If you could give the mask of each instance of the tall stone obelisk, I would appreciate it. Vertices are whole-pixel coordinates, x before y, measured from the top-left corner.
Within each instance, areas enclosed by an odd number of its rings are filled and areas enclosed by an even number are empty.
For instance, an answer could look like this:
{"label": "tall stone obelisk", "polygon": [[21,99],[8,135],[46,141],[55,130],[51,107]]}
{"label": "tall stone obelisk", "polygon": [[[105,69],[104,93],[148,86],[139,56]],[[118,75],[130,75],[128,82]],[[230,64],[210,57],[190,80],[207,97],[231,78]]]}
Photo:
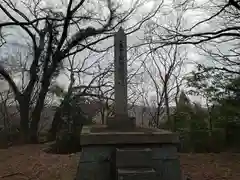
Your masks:
{"label": "tall stone obelisk", "polygon": [[114,41],[114,88],[115,92],[114,111],[114,118],[108,118],[108,122],[107,123],[109,128],[117,130],[123,130],[121,131],[133,129],[135,125],[135,118],[131,117],[128,117],[128,110],[127,89],[127,38],[125,33],[123,29],[121,27],[118,32],[115,34]]}
{"label": "tall stone obelisk", "polygon": [[115,120],[121,120],[127,118],[128,118],[127,95],[127,40],[126,35],[123,29],[121,27],[118,32],[115,34],[114,43],[114,66],[115,70],[114,73],[115,79],[114,77],[115,89]]}
{"label": "tall stone obelisk", "polygon": [[122,28],[116,33],[114,42],[115,46],[115,58],[114,62],[115,66],[115,116],[108,119],[107,125],[87,126],[82,132],[80,139],[82,150],[77,173],[76,180],[144,180],[181,180],[181,175],[179,159],[177,157],[177,149],[174,145],[179,142],[178,135],[164,130],[148,128],[143,128],[135,126],[135,118],[128,117],[127,90],[127,48],[126,35]]}

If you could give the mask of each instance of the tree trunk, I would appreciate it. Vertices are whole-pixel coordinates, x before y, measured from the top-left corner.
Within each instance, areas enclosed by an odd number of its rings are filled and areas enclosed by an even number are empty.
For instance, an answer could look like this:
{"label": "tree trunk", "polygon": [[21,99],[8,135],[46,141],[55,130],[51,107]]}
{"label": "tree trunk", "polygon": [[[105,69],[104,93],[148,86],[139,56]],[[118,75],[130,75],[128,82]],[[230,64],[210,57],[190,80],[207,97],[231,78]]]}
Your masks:
{"label": "tree trunk", "polygon": [[69,102],[68,101],[72,94],[72,88],[74,84],[75,80],[74,77],[74,73],[71,72],[70,79],[70,83],[68,87],[68,91],[66,92],[69,92],[65,95],[63,100],[60,105],[57,109],[54,115],[54,116],[51,127],[49,131],[49,140],[52,141],[56,140],[56,136],[60,126],[62,123],[61,112],[63,108],[66,105],[64,104]]}
{"label": "tree trunk", "polygon": [[101,125],[102,124],[104,124],[105,120],[105,111],[106,111],[104,107],[100,110]]}
{"label": "tree trunk", "polygon": [[158,104],[156,116],[156,128],[159,128],[159,124],[160,112],[161,105],[159,102]]}
{"label": "tree trunk", "polygon": [[59,128],[59,124],[61,124],[61,109],[60,107],[62,106],[58,107],[54,115],[53,121],[52,122],[51,127],[49,131],[49,136],[48,140],[52,141],[56,140],[56,138],[57,132]]}
{"label": "tree trunk", "polygon": [[108,102],[108,100],[106,100],[105,104],[103,117],[104,119],[103,120],[103,124],[105,124],[106,125],[108,120],[110,108]]}
{"label": "tree trunk", "polygon": [[165,103],[166,109],[167,121],[170,122],[171,122],[171,127],[172,131],[175,131],[175,124],[173,120],[171,119],[170,112],[169,102],[168,97],[165,97]]}
{"label": "tree trunk", "polygon": [[171,126],[171,130],[174,131],[175,131],[175,125],[174,120],[171,120],[170,113],[169,102],[168,91],[167,84],[165,84],[164,87],[164,92],[165,96],[164,97],[165,101],[166,113],[167,118],[167,122],[170,122]]}
{"label": "tree trunk", "polygon": [[212,131],[213,127],[212,122],[212,111],[214,107],[214,105],[212,106],[212,110],[210,107],[208,103],[207,102],[208,114],[208,124],[209,132],[209,136],[212,137]]}
{"label": "tree trunk", "polygon": [[144,107],[141,112],[141,123],[143,127],[144,125]]}
{"label": "tree trunk", "polygon": [[32,113],[32,118],[30,126],[30,143],[34,143],[32,144],[38,143],[38,127],[41,117],[41,115],[44,105],[45,98],[48,91],[48,88],[50,84],[49,80],[45,80],[40,91],[38,99],[35,107]]}
{"label": "tree trunk", "polygon": [[26,101],[24,97],[22,95],[21,98],[18,100],[20,109],[20,123],[21,141],[23,141],[23,143],[28,143],[29,141],[29,101]]}
{"label": "tree trunk", "polygon": [[59,107],[57,109],[54,115],[54,116],[51,127],[49,131],[49,140],[52,141],[56,140],[56,136],[60,126],[62,123],[61,112],[66,103],[68,103],[70,97],[72,92],[71,90],[72,86],[72,83],[69,85],[68,92],[65,96]]}

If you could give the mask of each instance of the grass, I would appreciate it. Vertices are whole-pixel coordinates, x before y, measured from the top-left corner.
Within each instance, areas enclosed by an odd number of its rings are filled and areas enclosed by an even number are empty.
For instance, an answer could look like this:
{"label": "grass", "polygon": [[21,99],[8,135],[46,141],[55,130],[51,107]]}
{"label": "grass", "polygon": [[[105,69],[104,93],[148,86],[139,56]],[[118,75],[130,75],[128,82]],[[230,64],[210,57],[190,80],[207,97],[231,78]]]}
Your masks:
{"label": "grass", "polygon": [[[76,172],[77,165],[79,158],[79,154],[63,155],[59,155],[47,154],[41,151],[41,145],[28,145],[24,146],[17,146],[6,149],[0,150],[0,179],[9,180],[68,180],[73,180],[75,176]],[[240,180],[240,154],[226,153],[220,153],[218,154],[180,154],[180,158],[181,162],[182,170],[185,174],[189,174],[193,180]]]}

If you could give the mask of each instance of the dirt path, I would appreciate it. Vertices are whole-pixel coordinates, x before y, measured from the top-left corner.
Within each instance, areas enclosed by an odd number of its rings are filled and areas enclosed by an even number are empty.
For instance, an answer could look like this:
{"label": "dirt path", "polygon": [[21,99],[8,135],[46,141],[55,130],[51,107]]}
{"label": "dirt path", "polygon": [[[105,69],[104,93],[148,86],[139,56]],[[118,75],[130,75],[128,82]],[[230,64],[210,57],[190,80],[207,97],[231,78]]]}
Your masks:
{"label": "dirt path", "polygon": [[[41,146],[37,145],[26,146],[18,147],[13,147],[6,150],[0,150],[0,177],[2,176],[5,178],[0,178],[6,180],[46,180],[73,180],[76,173],[76,169],[79,155],[55,155],[47,154],[41,151]],[[193,180],[240,180],[240,154],[221,153],[219,154],[181,154],[180,157],[183,172],[189,174]]]}
{"label": "dirt path", "polygon": [[18,180],[25,179],[38,180],[36,179],[43,180],[72,180],[75,175],[78,159],[78,155],[57,155],[47,154],[41,151],[39,145],[16,147],[9,148],[8,150],[0,150],[0,177],[5,175],[5,176],[13,174],[12,175],[3,179],[8,180]]}
{"label": "dirt path", "polygon": [[240,154],[224,153],[220,153],[218,154],[181,154],[180,157],[182,167],[182,171],[186,174],[190,174],[193,180],[240,180]]}

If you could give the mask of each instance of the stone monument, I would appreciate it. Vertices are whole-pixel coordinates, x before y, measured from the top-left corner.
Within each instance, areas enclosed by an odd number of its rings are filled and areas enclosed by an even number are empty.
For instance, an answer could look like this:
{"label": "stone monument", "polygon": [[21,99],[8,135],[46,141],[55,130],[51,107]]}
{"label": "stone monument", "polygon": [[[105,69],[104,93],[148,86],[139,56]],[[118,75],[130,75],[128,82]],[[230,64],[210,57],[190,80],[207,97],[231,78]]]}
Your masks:
{"label": "stone monument", "polygon": [[123,29],[121,27],[120,30],[116,33],[114,42],[115,46],[115,58],[114,62],[115,66],[115,115],[113,118],[109,118],[106,125],[85,126],[82,131],[81,138],[81,142],[82,150],[77,172],[76,180],[181,180],[180,164],[177,154],[177,145],[179,142],[178,134],[163,130],[148,128],[140,128],[135,125],[135,119],[132,117],[128,117],[127,100],[127,39]]}
{"label": "stone monument", "polygon": [[109,128],[120,130],[122,131],[131,129],[133,128],[135,123],[133,118],[128,117],[128,113],[127,92],[127,39],[123,29],[121,27],[118,32],[115,36],[114,39],[114,70],[115,68],[114,75],[114,83],[115,97],[114,108],[115,112],[113,113],[115,114],[114,118],[109,118],[107,123]]}

